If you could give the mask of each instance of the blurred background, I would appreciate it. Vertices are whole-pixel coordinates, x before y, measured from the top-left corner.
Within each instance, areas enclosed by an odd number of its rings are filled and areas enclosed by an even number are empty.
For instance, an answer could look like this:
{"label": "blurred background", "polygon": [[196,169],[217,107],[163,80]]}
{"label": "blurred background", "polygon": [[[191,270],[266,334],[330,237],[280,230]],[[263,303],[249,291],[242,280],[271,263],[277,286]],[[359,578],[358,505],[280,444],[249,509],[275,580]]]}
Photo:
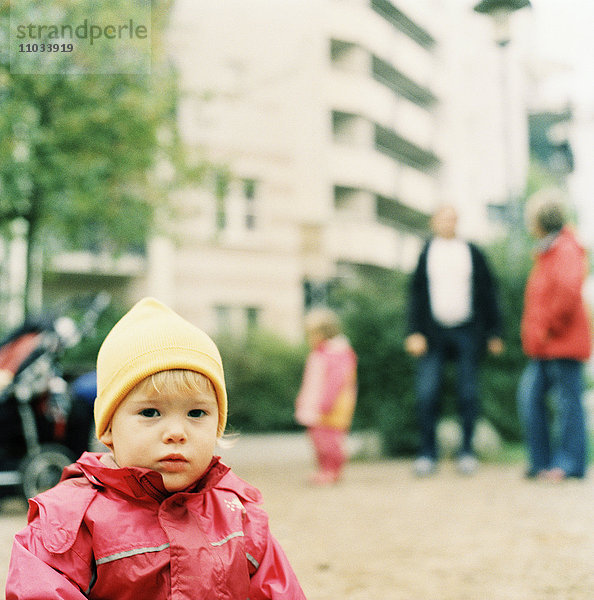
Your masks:
{"label": "blurred background", "polygon": [[[152,3],[151,75],[116,73],[117,55],[101,57],[115,71],[109,74],[12,73],[6,51],[0,59],[0,330],[6,334],[28,318],[49,312],[68,312],[79,298],[105,291],[113,301],[100,318],[94,338],[69,350],[63,361],[73,372],[92,368],[99,342],[118,317],[143,295],[155,296],[214,336],[222,348],[229,388],[231,427],[239,432],[294,430],[293,405],[304,363],[303,316],[309,308],[326,303],[337,309],[360,360],[360,394],[354,429],[380,431],[383,450],[391,455],[411,454],[416,446],[412,382],[413,364],[402,348],[407,279],[427,235],[429,216],[438,204],[451,201],[461,211],[460,234],[484,246],[498,274],[505,318],[507,352],[502,358],[488,360],[483,381],[484,425],[502,440],[517,441],[521,436],[515,410],[515,387],[524,362],[519,343],[519,316],[532,247],[523,223],[523,205],[528,194],[551,183],[565,189],[572,201],[573,221],[588,249],[594,245],[593,172],[594,126],[593,4],[587,0],[256,0],[172,0]],[[126,5],[97,2],[95,20],[107,9],[126,19]],[[54,20],[75,18],[52,4]],[[8,3],[4,3],[0,17],[8,23]]]}

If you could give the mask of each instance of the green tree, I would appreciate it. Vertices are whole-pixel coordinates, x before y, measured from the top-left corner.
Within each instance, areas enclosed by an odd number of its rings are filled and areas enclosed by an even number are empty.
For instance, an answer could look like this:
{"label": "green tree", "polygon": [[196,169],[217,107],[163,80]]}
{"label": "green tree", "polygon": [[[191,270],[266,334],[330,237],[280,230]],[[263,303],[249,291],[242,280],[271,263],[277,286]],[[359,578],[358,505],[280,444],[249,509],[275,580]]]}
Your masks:
{"label": "green tree", "polygon": [[[165,206],[169,187],[179,184],[178,180],[165,181],[156,174],[160,164],[174,164],[176,177],[193,172],[186,164],[176,128],[177,85],[175,73],[162,51],[162,40],[173,1],[152,2],[152,66],[150,74],[100,73],[102,64],[119,59],[105,50],[93,56],[92,72],[78,75],[67,73],[13,73],[5,46],[0,58],[0,224],[19,219],[27,222],[28,270],[25,311],[30,312],[30,286],[33,256],[37,248],[49,246],[54,249],[83,248],[114,253],[132,248],[142,248],[157,209]],[[125,2],[119,10],[115,1],[85,4],[62,2],[47,3],[53,10],[67,5],[68,11],[52,13],[54,21],[77,23],[84,18],[98,22],[106,10],[111,18],[126,19]],[[7,2],[0,9],[0,18],[6,32],[10,14]],[[13,18],[20,5],[13,3]]]}

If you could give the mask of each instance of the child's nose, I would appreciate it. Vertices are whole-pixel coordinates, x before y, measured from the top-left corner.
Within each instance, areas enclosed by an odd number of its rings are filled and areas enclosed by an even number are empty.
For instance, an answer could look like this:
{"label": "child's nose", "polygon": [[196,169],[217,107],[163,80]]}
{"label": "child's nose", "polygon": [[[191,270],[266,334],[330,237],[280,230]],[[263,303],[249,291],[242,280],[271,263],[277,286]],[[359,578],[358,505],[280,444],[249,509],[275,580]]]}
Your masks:
{"label": "child's nose", "polygon": [[177,443],[185,441],[187,438],[187,436],[184,425],[179,419],[169,419],[166,424],[163,435],[166,442],[173,442]]}

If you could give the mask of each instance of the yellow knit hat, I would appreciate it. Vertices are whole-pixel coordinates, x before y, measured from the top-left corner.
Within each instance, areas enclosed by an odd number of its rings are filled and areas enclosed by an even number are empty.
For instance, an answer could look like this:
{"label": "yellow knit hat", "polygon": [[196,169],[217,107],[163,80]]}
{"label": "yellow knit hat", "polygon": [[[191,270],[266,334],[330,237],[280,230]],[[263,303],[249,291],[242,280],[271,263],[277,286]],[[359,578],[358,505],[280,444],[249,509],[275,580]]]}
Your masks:
{"label": "yellow knit hat", "polygon": [[115,411],[124,398],[140,381],[157,372],[175,369],[185,369],[201,373],[210,379],[216,392],[218,407],[218,436],[222,435],[226,426],[227,410],[227,398],[221,357],[215,344],[207,334],[178,315],[172,310],[153,298],[145,298],[139,302],[116,323],[103,342],[99,351],[97,361],[97,396],[94,407],[96,433],[99,438],[106,430]]}

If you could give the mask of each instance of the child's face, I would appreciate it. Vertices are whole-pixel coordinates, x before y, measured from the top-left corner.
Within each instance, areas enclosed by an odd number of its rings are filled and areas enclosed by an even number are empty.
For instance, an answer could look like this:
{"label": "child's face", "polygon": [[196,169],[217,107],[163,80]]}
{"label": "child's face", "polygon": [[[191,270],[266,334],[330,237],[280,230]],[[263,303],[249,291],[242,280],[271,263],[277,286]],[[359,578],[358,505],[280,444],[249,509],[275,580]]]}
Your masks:
{"label": "child's face", "polygon": [[315,349],[320,343],[324,341],[324,336],[317,330],[311,330],[307,332],[306,336],[308,344],[311,349]]}
{"label": "child's face", "polygon": [[160,392],[147,386],[134,388],[116,409],[109,428],[101,437],[101,441],[112,450],[116,463],[121,467],[133,466],[152,469],[162,475],[165,488],[171,492],[183,490],[199,479],[205,472],[212,459],[217,441],[218,407],[214,391],[194,392],[183,395],[176,393]]}

